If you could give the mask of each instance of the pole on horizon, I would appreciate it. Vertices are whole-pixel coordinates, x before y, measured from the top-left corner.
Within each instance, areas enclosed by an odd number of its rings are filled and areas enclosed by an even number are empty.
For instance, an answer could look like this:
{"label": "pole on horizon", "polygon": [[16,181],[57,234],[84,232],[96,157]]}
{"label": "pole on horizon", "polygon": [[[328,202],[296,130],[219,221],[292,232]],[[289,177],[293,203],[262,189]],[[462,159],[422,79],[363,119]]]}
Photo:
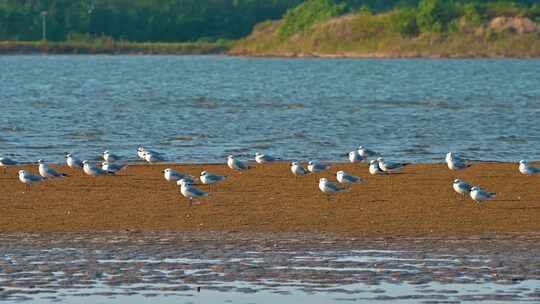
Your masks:
{"label": "pole on horizon", "polygon": [[46,21],[47,11],[43,11],[41,12],[42,22],[42,40],[45,41],[47,40],[46,33]]}

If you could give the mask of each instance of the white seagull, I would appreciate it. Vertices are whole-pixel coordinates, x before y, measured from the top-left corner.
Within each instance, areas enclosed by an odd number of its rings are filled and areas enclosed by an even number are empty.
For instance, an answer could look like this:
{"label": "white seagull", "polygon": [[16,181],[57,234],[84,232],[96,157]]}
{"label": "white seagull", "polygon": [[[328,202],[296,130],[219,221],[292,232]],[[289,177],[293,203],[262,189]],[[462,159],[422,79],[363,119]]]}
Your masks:
{"label": "white seagull", "polygon": [[263,154],[258,152],[256,152],[255,159],[256,162],[260,164],[272,162],[276,160],[275,158],[267,154]]}
{"label": "white seagull", "polygon": [[380,154],[374,151],[368,149],[363,146],[359,146],[357,151],[360,156],[364,159],[367,159],[371,157],[375,157],[376,156]]}
{"label": "white seagull", "polygon": [[296,176],[301,176],[306,175],[309,173],[300,163],[295,161],[290,164],[290,168],[292,173]]}
{"label": "white seagull", "polygon": [[187,181],[183,179],[181,179],[176,183],[181,186],[181,187],[180,191],[183,196],[189,199],[189,207],[190,205],[191,207],[193,198],[202,197],[208,196],[208,193],[198,189],[194,187]]}
{"label": "white seagull", "polygon": [[445,160],[449,169],[452,170],[459,170],[467,168],[471,166],[472,165],[465,160],[455,155],[452,152],[448,152],[446,155]]}
{"label": "white seagull", "polygon": [[519,172],[526,175],[533,175],[539,173],[540,173],[540,168],[533,167],[529,166],[527,161],[525,160],[520,160],[519,165]]}
{"label": "white seagull", "polygon": [[328,170],[330,167],[329,165],[317,162],[311,161],[309,161],[308,164],[307,168],[310,172],[315,173],[316,173]]}
{"label": "white seagull", "polygon": [[240,160],[234,159],[232,155],[229,155],[227,158],[227,163],[228,167],[234,170],[242,171],[245,170],[249,169],[249,166]]}
{"label": "white seagull", "polygon": [[192,176],[182,173],[170,168],[167,168],[163,171],[165,180],[166,180],[170,182],[176,182],[182,179],[186,180],[186,182],[190,183],[194,183],[194,179]]}
{"label": "white seagull", "polygon": [[149,163],[162,162],[166,160],[161,156],[162,155],[151,151],[144,151],[143,156],[144,160],[148,162]]}
{"label": "white seagull", "polygon": [[85,160],[81,163],[83,163],[83,170],[87,175],[92,176],[96,176],[108,174],[114,174],[113,172],[107,171],[97,167],[93,164],[92,164],[87,160]]}
{"label": "white seagull", "polygon": [[28,188],[28,185],[39,182],[43,181],[47,178],[41,176],[37,176],[32,174],[31,173],[24,170],[19,170],[18,175],[20,181],[26,185],[26,188]]}
{"label": "white seagull", "polygon": [[496,197],[496,193],[488,192],[481,189],[477,186],[473,186],[475,187],[472,187],[470,192],[470,196],[475,202],[479,203],[483,201],[494,199]]}
{"label": "white seagull", "polygon": [[472,187],[471,185],[459,179],[455,179],[453,182],[453,188],[458,194],[465,195],[469,195],[471,191]]}
{"label": "white seagull", "polygon": [[347,191],[347,189],[338,187],[335,183],[331,182],[326,178],[321,178],[318,185],[320,190],[327,195],[327,201],[330,201],[329,194],[334,193],[343,192]]}
{"label": "white seagull", "polygon": [[336,173],[336,177],[338,182],[345,185],[350,184],[352,184],[365,183],[365,182],[362,178],[355,176],[349,174],[342,170],[341,170]]}
{"label": "white seagull", "polygon": [[64,177],[68,175],[66,174],[57,172],[57,171],[49,167],[48,167],[47,163],[43,162],[45,161],[41,159],[39,161],[38,159],[39,169],[39,173],[42,177],[47,178],[53,178]]}
{"label": "white seagull", "polygon": [[70,153],[65,153],[66,162],[67,166],[73,169],[79,168],[83,167],[82,161],[74,156]]}
{"label": "white seagull", "polygon": [[382,157],[378,157],[380,158],[377,158],[378,164],[381,170],[385,172],[390,173],[399,172],[403,167],[409,165],[406,163],[400,163],[386,162]]}
{"label": "white seagull", "polygon": [[201,182],[204,184],[208,185],[220,182],[220,181],[224,181],[227,177],[228,176],[224,176],[213,174],[207,171],[202,171],[200,177]]}
{"label": "white seagull", "polygon": [[18,162],[14,160],[7,158],[0,158],[0,167],[3,167],[3,172],[5,176],[6,172],[6,168],[10,166],[14,166],[18,164]]}
{"label": "white seagull", "polygon": [[384,173],[379,166],[379,164],[377,160],[371,160],[370,163],[369,169],[369,173],[372,175],[384,174]]}
{"label": "white seagull", "polygon": [[127,168],[129,166],[126,164],[122,164],[112,163],[105,161],[101,163],[103,164],[102,165],[101,169],[110,173],[116,174],[117,173]]}
{"label": "white seagull", "polygon": [[119,160],[119,157],[116,155],[111,153],[107,150],[105,151],[104,151],[102,156],[105,161],[109,163],[111,163],[115,162]]}
{"label": "white seagull", "polygon": [[140,159],[145,160],[146,160],[145,155],[146,151],[147,152],[151,153],[154,157],[159,158],[163,161],[165,158],[162,154],[156,151],[152,150],[147,150],[145,149],[141,146],[139,146],[137,150],[137,154]]}
{"label": "white seagull", "polygon": [[350,162],[353,163],[363,162],[365,159],[359,154],[357,150],[349,152],[348,157]]}

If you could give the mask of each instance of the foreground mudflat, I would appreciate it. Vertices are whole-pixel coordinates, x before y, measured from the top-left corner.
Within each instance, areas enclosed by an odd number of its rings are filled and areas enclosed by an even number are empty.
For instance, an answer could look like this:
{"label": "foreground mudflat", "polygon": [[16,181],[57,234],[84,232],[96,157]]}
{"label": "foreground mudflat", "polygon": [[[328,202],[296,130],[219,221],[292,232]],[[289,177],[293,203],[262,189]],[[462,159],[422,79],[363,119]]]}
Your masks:
{"label": "foreground mudflat", "polygon": [[[233,172],[224,165],[132,165],[118,176],[89,177],[78,171],[60,167],[60,171],[68,173],[69,177],[29,186],[28,192],[15,176],[20,168],[9,168],[7,175],[0,177],[0,232],[69,232],[134,229],[148,230],[274,232],[328,232],[370,236],[387,236],[462,235],[492,233],[540,231],[540,177],[519,175],[516,164],[481,163],[462,171],[451,171],[441,164],[423,164],[407,166],[402,173],[389,176],[369,176],[366,164],[332,164],[331,171],[303,177],[295,177],[289,172],[289,163],[276,163],[269,165],[259,165],[243,173]],[[196,176],[203,170],[230,176],[226,181],[209,188],[203,185],[197,187],[210,192],[210,196],[189,207],[186,199],[181,196],[177,184],[164,181],[162,170],[167,167]],[[318,178],[327,177],[334,179],[336,170],[344,170],[367,180],[366,184],[353,186],[349,192],[331,195],[330,200],[318,190]],[[452,190],[453,178],[460,178],[498,193],[496,200],[477,205],[467,197],[461,197]],[[37,172],[36,166],[24,168]]]}
{"label": "foreground mudflat", "polygon": [[501,303],[524,301],[532,302],[540,300],[540,234],[518,234],[488,235],[453,238],[356,238],[327,234],[216,233],[185,233],[160,231],[156,232],[117,232],[50,234],[0,234],[0,301],[61,301],[65,303],[97,302],[106,303],[131,302],[151,297],[153,303],[225,303],[229,302],[256,303],[296,303],[300,300],[312,303],[336,303],[352,301],[359,303],[388,300],[394,303],[457,303],[475,301],[497,301]]}

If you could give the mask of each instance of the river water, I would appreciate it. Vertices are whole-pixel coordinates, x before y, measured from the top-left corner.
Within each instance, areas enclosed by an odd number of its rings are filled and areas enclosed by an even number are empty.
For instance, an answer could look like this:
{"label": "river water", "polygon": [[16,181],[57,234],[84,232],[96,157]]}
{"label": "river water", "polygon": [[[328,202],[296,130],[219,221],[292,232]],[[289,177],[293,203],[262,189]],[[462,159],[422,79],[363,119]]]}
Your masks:
{"label": "river water", "polygon": [[441,162],[447,151],[452,150],[472,159],[504,161],[540,159],[540,60],[489,59],[461,60],[437,60],[297,59],[251,58],[216,56],[0,56],[0,155],[31,163],[42,157],[50,162],[61,162],[65,151],[74,152],[82,158],[95,159],[106,148],[129,159],[136,159],[135,150],[139,144],[164,152],[173,162],[223,162],[226,155],[231,154],[246,158],[258,151],[268,152],[284,159],[315,159],[331,161],[345,160],[344,154],[361,144],[379,151],[390,159],[417,162]]}

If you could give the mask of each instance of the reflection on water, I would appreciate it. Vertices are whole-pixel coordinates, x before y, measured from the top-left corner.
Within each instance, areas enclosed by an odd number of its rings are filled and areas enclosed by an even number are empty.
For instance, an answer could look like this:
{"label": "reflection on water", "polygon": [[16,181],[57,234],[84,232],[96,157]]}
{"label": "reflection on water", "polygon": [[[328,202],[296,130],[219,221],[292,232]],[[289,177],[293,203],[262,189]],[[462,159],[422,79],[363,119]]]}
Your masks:
{"label": "reflection on water", "polygon": [[128,303],[144,302],[151,298],[154,303],[264,303],[308,301],[312,303],[324,303],[388,301],[392,303],[456,303],[474,301],[496,301],[500,303],[520,301],[534,302],[540,300],[540,258],[537,254],[540,247],[537,235],[514,235],[442,240],[434,239],[374,239],[336,238],[331,236],[295,234],[291,235],[184,233],[157,232],[153,233],[117,233],[38,235],[0,235],[0,301],[31,300],[37,302],[59,301],[63,303],[98,302],[102,303],[122,301]]}
{"label": "reflection on water", "polygon": [[166,153],[173,162],[223,162],[226,155],[253,156],[255,152],[263,150],[286,159],[345,160],[343,154],[362,143],[398,160],[431,162],[440,160],[449,149],[474,159],[515,161],[521,158],[540,159],[540,126],[537,122],[540,110],[540,60],[369,60],[347,59],[283,59],[200,56],[0,56],[0,154],[28,162],[43,158],[51,162],[61,162],[64,151],[71,151],[91,160],[106,149],[133,159],[137,145],[143,144]]}

